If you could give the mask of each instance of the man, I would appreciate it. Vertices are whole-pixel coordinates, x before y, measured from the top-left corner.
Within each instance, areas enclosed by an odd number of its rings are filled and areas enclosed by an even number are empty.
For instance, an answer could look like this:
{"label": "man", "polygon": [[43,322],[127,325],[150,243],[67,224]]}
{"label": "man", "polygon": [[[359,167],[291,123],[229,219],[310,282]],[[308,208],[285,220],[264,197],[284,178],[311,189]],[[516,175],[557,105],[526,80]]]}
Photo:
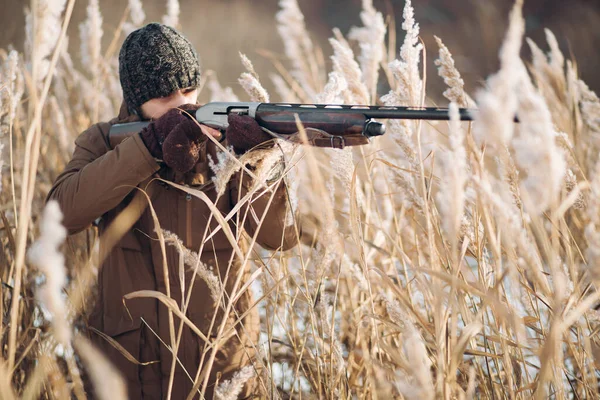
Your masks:
{"label": "man", "polygon": [[[248,190],[252,182],[246,174],[237,173],[229,183],[225,195],[218,197],[210,179],[213,173],[208,166],[209,155],[216,160],[217,148],[207,135],[220,139],[222,133],[205,126],[200,126],[185,113],[199,108],[196,103],[200,81],[200,70],[196,53],[189,41],[172,28],[154,22],[132,32],[123,43],[119,57],[119,70],[124,99],[119,116],[108,123],[95,124],[77,138],[73,157],[50,191],[48,198],[58,200],[64,215],[64,224],[71,234],[80,231],[99,218],[100,251],[103,261],[98,276],[98,298],[89,320],[91,338],[120,370],[127,381],[130,398],[158,399],[167,397],[170,378],[173,374],[172,399],[185,399],[191,391],[206,342],[186,326],[183,330],[173,372],[171,333],[178,339],[180,319],[175,316],[171,327],[169,312],[165,305],[149,298],[123,299],[125,294],[141,290],[151,290],[168,293],[182,311],[191,287],[191,295],[186,315],[210,340],[214,339],[223,317],[223,307],[217,307],[206,282],[196,276],[188,265],[181,274],[179,253],[175,246],[166,246],[166,254],[162,251],[151,209],[137,187],[147,192],[161,229],[175,233],[192,252],[201,249],[200,258],[224,284],[226,305],[238,273],[243,273],[231,243],[221,229],[202,245],[203,239],[220,227],[205,202],[157,179],[161,178],[195,186],[206,194],[223,215],[227,215]],[[259,331],[258,315],[255,308],[251,310],[252,296],[247,290],[235,303],[234,312],[227,316],[227,327],[235,326],[235,334],[220,347],[211,371],[206,398],[212,398],[215,383],[228,379],[243,366],[250,364],[255,352]],[[245,217],[244,228],[250,236],[256,232],[257,222],[266,213],[263,225],[257,235],[257,242],[268,249],[289,249],[296,241],[294,229],[284,226],[287,203],[285,184],[279,183],[274,192],[252,199],[251,210],[245,204],[229,224],[234,233],[241,229],[236,223]],[[268,139],[253,118],[234,116],[225,135],[237,152],[241,153]],[[109,145],[108,132],[112,123],[137,121],[141,119],[153,120],[148,127],[113,148]],[[133,225],[121,236],[106,233],[118,231],[113,224],[123,210],[136,216]],[[123,348],[140,363],[132,362],[112,344],[110,338]],[[244,396],[250,395],[253,388],[246,384]],[[210,348],[203,359],[205,367],[210,355]],[[219,310],[211,329],[215,309]]]}

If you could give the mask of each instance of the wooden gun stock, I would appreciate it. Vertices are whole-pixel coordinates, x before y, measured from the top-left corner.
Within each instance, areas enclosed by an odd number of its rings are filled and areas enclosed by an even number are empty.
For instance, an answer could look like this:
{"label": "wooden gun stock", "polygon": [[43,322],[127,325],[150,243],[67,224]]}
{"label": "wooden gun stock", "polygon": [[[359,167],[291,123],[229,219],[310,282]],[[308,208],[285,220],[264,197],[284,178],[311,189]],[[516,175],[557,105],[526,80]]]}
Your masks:
{"label": "wooden gun stock", "polygon": [[129,137],[139,132],[144,128],[149,125],[150,121],[140,121],[142,122],[137,122],[118,124],[113,125],[110,129],[109,134],[109,140],[110,148],[113,149],[124,140]]}

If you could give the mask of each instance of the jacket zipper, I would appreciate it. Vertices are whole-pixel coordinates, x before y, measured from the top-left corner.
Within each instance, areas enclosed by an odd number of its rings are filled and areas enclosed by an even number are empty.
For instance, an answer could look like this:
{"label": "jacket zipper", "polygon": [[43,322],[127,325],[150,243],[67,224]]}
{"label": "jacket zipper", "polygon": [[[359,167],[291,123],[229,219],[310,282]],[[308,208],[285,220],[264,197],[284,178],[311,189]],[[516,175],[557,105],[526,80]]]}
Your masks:
{"label": "jacket zipper", "polygon": [[[191,234],[191,215],[192,209],[191,204],[192,197],[190,193],[186,193],[185,199],[186,207],[186,213],[183,215],[186,220],[186,227],[185,246],[189,249],[192,247],[191,242],[192,241]],[[184,351],[183,359],[187,366],[190,361],[190,356],[189,352]],[[186,281],[188,279],[183,279]],[[187,282],[186,285],[187,287]],[[189,309],[188,312],[189,313]]]}
{"label": "jacket zipper", "polygon": [[192,247],[192,243],[191,220],[191,213],[192,209],[191,204],[192,197],[191,194],[187,193],[186,196],[186,247],[190,248]]}

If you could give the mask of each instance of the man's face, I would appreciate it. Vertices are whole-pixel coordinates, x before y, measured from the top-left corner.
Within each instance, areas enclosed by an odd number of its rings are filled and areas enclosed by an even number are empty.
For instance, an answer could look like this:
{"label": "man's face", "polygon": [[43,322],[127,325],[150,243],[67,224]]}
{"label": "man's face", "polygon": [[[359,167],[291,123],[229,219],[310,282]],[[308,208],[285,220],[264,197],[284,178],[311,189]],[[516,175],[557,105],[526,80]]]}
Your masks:
{"label": "man's face", "polygon": [[146,102],[141,105],[142,117],[145,119],[157,119],[169,110],[184,104],[195,104],[197,100],[198,94],[197,88],[187,88],[178,90],[165,97],[152,99]]}

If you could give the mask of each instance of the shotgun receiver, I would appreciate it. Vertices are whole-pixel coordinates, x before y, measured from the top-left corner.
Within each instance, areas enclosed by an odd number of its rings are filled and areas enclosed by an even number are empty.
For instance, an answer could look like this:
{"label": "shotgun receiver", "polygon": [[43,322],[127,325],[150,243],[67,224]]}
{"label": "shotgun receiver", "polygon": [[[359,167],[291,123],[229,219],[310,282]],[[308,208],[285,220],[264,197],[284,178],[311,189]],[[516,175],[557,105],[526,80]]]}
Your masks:
{"label": "shotgun receiver", "polygon": [[[306,130],[310,145],[321,147],[343,148],[349,146],[368,144],[371,137],[379,136],[385,134],[385,125],[373,119],[410,119],[433,120],[449,120],[448,109],[432,107],[405,107],[381,106],[304,104],[241,102],[212,102],[200,107],[195,113],[196,120],[200,123],[219,130],[224,134],[228,124],[228,115],[234,113],[253,117],[262,128],[273,136],[298,142],[296,114]],[[113,125],[110,130],[109,138],[112,149],[127,137],[140,131],[151,122],[143,121]],[[473,110],[461,108],[459,112],[461,120],[472,120]]]}

